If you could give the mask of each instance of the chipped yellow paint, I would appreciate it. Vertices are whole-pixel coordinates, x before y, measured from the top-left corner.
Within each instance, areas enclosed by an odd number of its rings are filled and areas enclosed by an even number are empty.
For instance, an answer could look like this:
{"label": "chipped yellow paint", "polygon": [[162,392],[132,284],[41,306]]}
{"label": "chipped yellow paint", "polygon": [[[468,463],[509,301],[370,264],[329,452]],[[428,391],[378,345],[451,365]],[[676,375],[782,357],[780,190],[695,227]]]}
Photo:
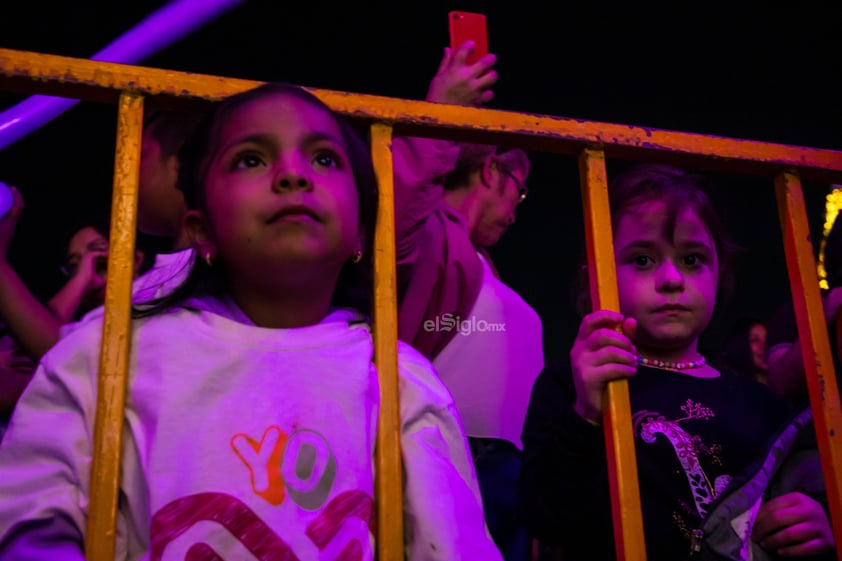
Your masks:
{"label": "chipped yellow paint", "polygon": [[379,185],[379,201],[375,245],[374,266],[375,276],[373,324],[375,348],[375,362],[378,370],[381,400],[377,438],[375,479],[377,532],[377,559],[399,560],[404,558],[403,519],[403,482],[400,441],[401,429],[399,407],[397,350],[397,297],[394,197],[391,145],[392,126],[376,123],[371,126],[371,140],[372,154]]}
{"label": "chipped yellow paint", "polygon": [[[643,530],[628,382],[624,379],[609,382],[603,395],[604,410],[603,423],[609,472],[609,480],[612,504],[617,506],[612,511],[613,517],[616,554],[617,561],[642,561],[646,559],[645,540]],[[585,234],[588,262],[589,283],[592,309],[619,310],[615,262],[604,152],[587,147],[579,156],[579,172],[585,222]]]}
{"label": "chipped yellow paint", "polygon": [[133,275],[139,168],[143,115],[143,98],[135,94],[123,93],[119,97],[117,133],[108,272],[105,295],[105,309],[100,360],[94,440],[94,454],[91,466],[91,493],[85,544],[87,560],[114,560],[116,519],[120,478],[120,462],[126,397],[128,361],[130,350],[130,300]]}
{"label": "chipped yellow paint", "polygon": [[842,414],[834,366],[821,297],[815,275],[816,269],[800,178],[796,172],[786,171],[776,175],[775,186],[791,288],[808,389],[828,496],[828,502],[837,545],[842,543]]}
{"label": "chipped yellow paint", "polygon": [[[671,162],[706,170],[729,170],[768,176],[787,168],[797,168],[805,180],[842,182],[842,152],[722,137],[534,114],[448,105],[318,89],[310,90],[337,111],[355,117],[392,123],[403,132],[453,138],[470,133],[470,139],[514,143],[532,149],[578,155],[584,145],[600,146],[608,157],[636,160]],[[117,91],[134,91],[143,95],[181,98],[185,100],[215,100],[257,86],[260,82],[110,63],[5,49],[0,49],[0,88],[4,83],[28,93],[48,93],[93,100],[115,100]]]}

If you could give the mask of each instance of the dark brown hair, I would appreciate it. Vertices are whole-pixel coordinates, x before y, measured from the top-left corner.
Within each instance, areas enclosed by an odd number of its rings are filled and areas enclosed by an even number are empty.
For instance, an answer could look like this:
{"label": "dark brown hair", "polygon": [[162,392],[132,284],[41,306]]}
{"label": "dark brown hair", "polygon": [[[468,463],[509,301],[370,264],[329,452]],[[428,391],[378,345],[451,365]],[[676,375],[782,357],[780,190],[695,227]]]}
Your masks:
{"label": "dark brown hair", "polygon": [[[302,87],[280,82],[264,84],[258,87],[229,97],[215,105],[184,144],[179,155],[180,160],[178,186],[184,194],[188,208],[206,211],[205,182],[207,171],[220,134],[225,124],[240,107],[261,98],[280,94],[293,96],[323,110],[334,118],[340,130],[348,155],[359,199],[358,222],[363,237],[362,258],[358,263],[347,262],[340,272],[331,303],[335,307],[352,307],[364,314],[370,314],[372,286],[372,260],[378,201],[378,186],[369,149],[357,132],[343,116],[335,112],[317,97]],[[218,295],[226,291],[221,270],[224,264],[207,265],[202,259],[196,259],[186,280],[170,294],[134,311],[134,317],[145,317],[176,306],[189,297],[207,294]]]}
{"label": "dark brown hair", "polygon": [[499,164],[509,171],[522,170],[525,178],[529,175],[530,163],[527,153],[520,148],[496,147],[492,145],[464,143],[460,145],[460,152],[453,170],[445,176],[444,189],[451,191],[467,187],[471,174],[481,169],[488,157],[493,155]]}
{"label": "dark brown hair", "polygon": [[[738,247],[731,239],[720,220],[706,191],[706,178],[668,165],[647,163],[631,166],[609,181],[609,196],[612,230],[616,231],[622,217],[643,205],[656,200],[666,205],[667,219],[664,224],[665,234],[672,238],[678,216],[688,208],[694,212],[710,233],[716,251],[719,264],[718,297],[727,299],[733,291],[733,270],[734,260]],[[586,260],[585,256],[575,285],[576,309],[582,316],[590,311],[590,302]]]}
{"label": "dark brown hair", "polygon": [[197,111],[180,111],[154,107],[145,111],[143,127],[145,133],[158,142],[160,146],[160,156],[162,160],[178,154],[183,144],[199,123],[203,115]]}

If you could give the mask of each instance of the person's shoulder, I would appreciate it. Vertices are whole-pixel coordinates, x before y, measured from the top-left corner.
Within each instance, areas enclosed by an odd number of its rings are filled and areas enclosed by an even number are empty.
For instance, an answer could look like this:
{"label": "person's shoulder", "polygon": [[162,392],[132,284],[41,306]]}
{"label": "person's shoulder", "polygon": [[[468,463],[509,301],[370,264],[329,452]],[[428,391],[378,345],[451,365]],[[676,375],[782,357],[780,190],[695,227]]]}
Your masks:
{"label": "person's shoulder", "polygon": [[409,375],[419,379],[433,379],[438,380],[438,376],[432,362],[418,350],[407,343],[398,340],[397,353],[397,359],[399,370],[403,376]]}
{"label": "person's shoulder", "polygon": [[101,336],[104,318],[104,307],[101,306],[90,311],[77,321],[67,323],[62,325],[60,332],[59,344],[65,341],[85,340],[95,336]]}
{"label": "person's shoulder", "polygon": [[88,313],[80,321],[65,324],[61,327],[58,341],[44,355],[41,359],[43,363],[63,362],[73,357],[84,355],[99,355],[103,326],[103,312],[95,313],[98,309]]}
{"label": "person's shoulder", "polygon": [[398,360],[399,363],[412,364],[433,369],[432,363],[430,360],[414,347],[403,341],[399,340],[397,348]]}
{"label": "person's shoulder", "polygon": [[[97,341],[95,349],[98,353],[99,348],[98,343],[101,339],[105,317],[105,307],[101,306],[89,312],[78,321],[65,324],[61,327],[60,336],[57,345],[72,345],[85,344],[91,341]],[[190,321],[191,314],[183,313],[183,308],[176,308],[164,311],[158,314],[137,319],[132,319],[129,328],[130,332],[136,331],[147,323],[176,322]]]}
{"label": "person's shoulder", "polygon": [[63,324],[60,330],[60,337],[63,338],[69,334],[76,331],[82,327],[92,323],[96,324],[101,326],[105,312],[105,308],[103,304],[88,311],[77,320]]}
{"label": "person's shoulder", "polygon": [[449,391],[439,377],[437,370],[429,359],[416,349],[403,341],[399,341],[397,349],[398,366],[400,381],[400,389],[402,396],[413,389],[423,389],[427,400],[442,403],[452,402],[452,397]]}

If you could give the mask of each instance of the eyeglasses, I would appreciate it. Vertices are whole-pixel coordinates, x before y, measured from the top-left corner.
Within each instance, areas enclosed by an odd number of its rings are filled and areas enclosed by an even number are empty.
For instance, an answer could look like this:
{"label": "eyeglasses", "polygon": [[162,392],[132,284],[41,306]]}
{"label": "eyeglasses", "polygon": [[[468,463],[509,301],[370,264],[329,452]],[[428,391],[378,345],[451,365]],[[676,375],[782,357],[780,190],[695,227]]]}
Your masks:
{"label": "eyeglasses", "polygon": [[505,167],[498,164],[497,169],[502,173],[511,179],[515,184],[517,189],[518,195],[518,203],[524,201],[528,193],[528,189],[524,183],[511,171]]}

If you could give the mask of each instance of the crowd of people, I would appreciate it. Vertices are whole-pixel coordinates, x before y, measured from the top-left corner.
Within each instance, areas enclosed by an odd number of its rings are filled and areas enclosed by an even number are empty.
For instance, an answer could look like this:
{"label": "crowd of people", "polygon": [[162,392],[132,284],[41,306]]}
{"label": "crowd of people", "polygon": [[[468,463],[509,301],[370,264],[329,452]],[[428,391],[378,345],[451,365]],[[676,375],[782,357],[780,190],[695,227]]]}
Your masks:
{"label": "crowd of people", "polygon": [[[637,164],[610,178],[609,192],[620,311],[586,309],[563,364],[544,360],[542,318],[499,274],[488,250],[505,234],[526,198],[531,165],[527,152],[517,148],[396,135],[393,145],[397,261],[398,357],[406,555],[409,560],[613,560],[615,547],[602,423],[604,388],[613,379],[628,379],[648,559],[835,559],[836,550],[809,407],[805,406],[804,374],[785,353],[798,347],[796,333],[780,335],[782,324],[794,330],[794,318],[746,318],[736,323],[717,356],[704,357],[697,344],[737,273],[730,236],[707,195],[705,177],[669,165]],[[380,398],[370,329],[374,232],[379,190],[369,148],[356,127],[303,88],[275,81],[229,97],[200,112],[149,109],[144,119],[137,228],[168,240],[167,252],[137,256],[132,301],[132,339],[118,510],[117,559],[270,559],[374,559],[374,446]],[[6,257],[25,199],[12,187],[13,204],[0,221],[0,421],[0,560],[84,559],[108,239],[107,227],[85,223],[68,236],[64,284],[46,304],[33,295]],[[471,42],[446,51],[425,95],[428,102],[480,107],[490,102],[497,79],[494,53],[468,64]],[[839,299],[830,290],[825,301],[828,322],[834,325]],[[463,323],[506,326],[498,330],[462,330]],[[774,333],[787,348],[769,348]]]}

